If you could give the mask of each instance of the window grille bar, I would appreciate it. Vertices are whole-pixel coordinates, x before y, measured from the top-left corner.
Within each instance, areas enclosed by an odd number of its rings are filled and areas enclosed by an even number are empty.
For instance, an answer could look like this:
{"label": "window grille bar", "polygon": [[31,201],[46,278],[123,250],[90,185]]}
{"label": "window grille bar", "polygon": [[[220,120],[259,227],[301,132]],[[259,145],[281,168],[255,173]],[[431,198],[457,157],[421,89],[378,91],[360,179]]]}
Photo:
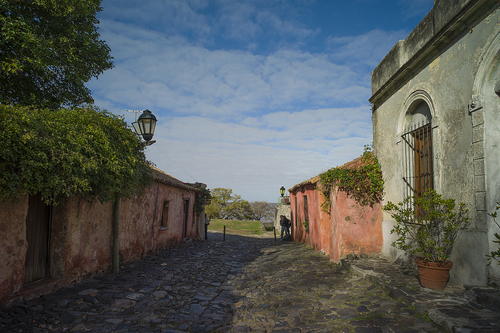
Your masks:
{"label": "window grille bar", "polygon": [[414,204],[413,197],[417,197],[422,195],[426,191],[433,188],[433,163],[432,140],[432,129],[431,122],[417,122],[409,125],[401,136],[404,142],[403,155],[404,160],[403,165],[404,169],[403,174],[404,189],[403,194],[405,199],[410,198],[407,209],[412,208]]}

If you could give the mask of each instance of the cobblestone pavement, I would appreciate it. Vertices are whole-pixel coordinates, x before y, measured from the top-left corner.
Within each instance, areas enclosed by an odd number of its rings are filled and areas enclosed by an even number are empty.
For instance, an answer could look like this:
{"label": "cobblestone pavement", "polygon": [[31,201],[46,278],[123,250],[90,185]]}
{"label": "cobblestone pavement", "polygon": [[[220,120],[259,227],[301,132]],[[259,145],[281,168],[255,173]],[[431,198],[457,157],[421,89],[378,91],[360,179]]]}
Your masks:
{"label": "cobblestone pavement", "polygon": [[426,318],[420,317],[409,303],[389,297],[383,288],[358,274],[330,263],[328,258],[300,244],[275,241],[270,238],[255,238],[230,235],[222,243],[220,234],[210,234],[211,240],[191,242],[145,258],[141,261],[125,265],[119,275],[105,274],[45,296],[28,301],[19,302],[0,310],[0,332],[249,332],[424,332],[442,331]]}

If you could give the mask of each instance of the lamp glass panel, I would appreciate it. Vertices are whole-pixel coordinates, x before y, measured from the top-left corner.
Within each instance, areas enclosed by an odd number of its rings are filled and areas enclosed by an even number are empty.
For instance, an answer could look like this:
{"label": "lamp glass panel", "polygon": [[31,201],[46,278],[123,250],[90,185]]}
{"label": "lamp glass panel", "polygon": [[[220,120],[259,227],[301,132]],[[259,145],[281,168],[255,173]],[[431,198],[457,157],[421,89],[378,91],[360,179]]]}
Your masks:
{"label": "lamp glass panel", "polygon": [[138,122],[134,122],[132,123],[135,133],[136,131],[136,134],[140,135],[142,134],[140,124]]}
{"label": "lamp glass panel", "polygon": [[146,133],[145,124],[144,126],[144,121],[145,120],[141,119],[137,122],[139,122],[140,129],[141,131],[141,135],[144,135]]}
{"label": "lamp glass panel", "polygon": [[154,121],[153,119],[151,122],[151,134],[153,135],[155,131],[156,123],[155,119]]}
{"label": "lamp glass panel", "polygon": [[151,119],[143,119],[144,133],[142,134],[151,134]]}

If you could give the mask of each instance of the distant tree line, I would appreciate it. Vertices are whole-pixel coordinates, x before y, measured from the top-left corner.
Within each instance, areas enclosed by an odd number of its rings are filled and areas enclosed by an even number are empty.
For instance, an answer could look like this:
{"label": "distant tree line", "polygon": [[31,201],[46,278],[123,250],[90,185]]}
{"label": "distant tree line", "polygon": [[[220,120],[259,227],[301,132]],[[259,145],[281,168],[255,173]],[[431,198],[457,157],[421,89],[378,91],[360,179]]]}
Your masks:
{"label": "distant tree line", "polygon": [[232,189],[224,188],[215,188],[211,190],[211,199],[210,204],[205,207],[205,211],[209,218],[223,219],[246,220],[252,219],[259,220],[272,220],[274,217],[276,204],[262,201],[250,202],[241,198],[241,196],[233,193]]}

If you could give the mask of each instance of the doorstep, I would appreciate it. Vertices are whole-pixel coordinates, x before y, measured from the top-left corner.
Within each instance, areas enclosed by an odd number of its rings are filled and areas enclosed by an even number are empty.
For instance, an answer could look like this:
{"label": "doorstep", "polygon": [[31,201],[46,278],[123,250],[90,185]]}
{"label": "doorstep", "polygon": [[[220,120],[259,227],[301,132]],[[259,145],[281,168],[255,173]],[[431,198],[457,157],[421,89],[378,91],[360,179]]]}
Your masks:
{"label": "doorstep", "polygon": [[410,267],[405,267],[381,257],[368,257],[360,258],[352,257],[346,260],[353,272],[376,283],[384,288],[389,296],[395,299],[401,299],[414,305],[417,312],[428,316],[433,322],[451,332],[500,332],[500,289],[487,287],[464,288],[457,285],[448,285],[443,292],[420,287],[415,271]]}

